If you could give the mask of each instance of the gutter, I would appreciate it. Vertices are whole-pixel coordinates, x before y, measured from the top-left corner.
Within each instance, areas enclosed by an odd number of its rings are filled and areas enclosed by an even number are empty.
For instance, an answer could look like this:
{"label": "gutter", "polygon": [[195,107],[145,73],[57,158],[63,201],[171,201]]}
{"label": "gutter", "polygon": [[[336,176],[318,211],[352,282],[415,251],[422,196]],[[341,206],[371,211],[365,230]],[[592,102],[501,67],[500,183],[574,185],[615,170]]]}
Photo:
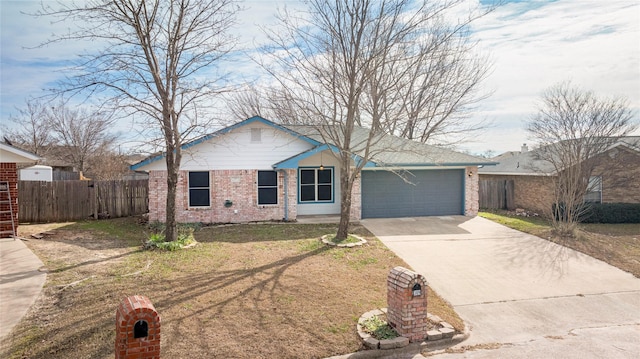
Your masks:
{"label": "gutter", "polygon": [[288,175],[286,171],[287,170],[282,169],[278,170],[282,172],[284,176],[283,180],[284,190],[284,218],[283,218],[285,222],[289,221],[288,210]]}

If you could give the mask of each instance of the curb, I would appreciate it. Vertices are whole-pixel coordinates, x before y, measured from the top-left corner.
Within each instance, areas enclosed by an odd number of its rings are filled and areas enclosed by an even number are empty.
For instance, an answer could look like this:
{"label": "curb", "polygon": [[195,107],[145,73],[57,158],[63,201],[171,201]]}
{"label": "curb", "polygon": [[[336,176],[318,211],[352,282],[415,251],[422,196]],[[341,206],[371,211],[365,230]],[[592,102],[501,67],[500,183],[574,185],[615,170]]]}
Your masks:
{"label": "curb", "polygon": [[455,335],[451,338],[447,338],[435,340],[426,340],[419,343],[410,343],[404,347],[389,349],[367,349],[352,353],[328,357],[324,359],[369,359],[392,358],[397,358],[411,355],[413,359],[424,358],[420,353],[427,352],[433,352],[446,349],[462,343],[470,337],[470,329],[465,321],[463,333]]}

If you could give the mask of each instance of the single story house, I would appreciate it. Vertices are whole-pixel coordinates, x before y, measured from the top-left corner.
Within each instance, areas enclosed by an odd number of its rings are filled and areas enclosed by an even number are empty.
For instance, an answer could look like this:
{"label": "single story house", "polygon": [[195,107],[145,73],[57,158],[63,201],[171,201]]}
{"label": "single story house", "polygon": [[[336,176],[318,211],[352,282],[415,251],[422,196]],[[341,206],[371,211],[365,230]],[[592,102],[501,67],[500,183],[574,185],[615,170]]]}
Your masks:
{"label": "single story house", "polygon": [[[535,152],[540,149],[530,150],[524,144],[522,150],[505,153],[491,159],[499,163],[495,166],[479,168],[480,181],[513,181],[513,197],[514,207],[526,209],[542,214],[550,213],[554,199],[554,179],[557,174],[550,162],[539,159]],[[597,164],[590,179],[589,190],[584,200],[588,202],[601,203],[640,203],[640,136],[623,136],[601,153],[597,154],[595,158]]]}
{"label": "single story house", "polygon": [[36,155],[13,146],[4,142],[0,142],[0,239],[17,235],[18,221],[18,164],[31,164],[41,159]]}
{"label": "single story house", "polygon": [[[340,213],[340,168],[333,144],[324,142],[315,127],[278,124],[256,116],[197,139],[184,145],[177,192],[177,221],[182,222],[229,223],[276,220],[296,220],[300,215],[336,215]],[[400,217],[458,215],[475,216],[478,211],[478,166],[495,164],[494,162],[461,153],[384,134],[372,147],[375,156],[366,165],[354,185],[352,195],[351,218]],[[149,172],[149,221],[164,221],[166,197],[166,164],[163,155],[154,155],[130,167],[136,171]],[[365,141],[369,132],[363,128],[356,128],[353,137],[354,143]],[[352,161],[361,160],[355,153]]]}

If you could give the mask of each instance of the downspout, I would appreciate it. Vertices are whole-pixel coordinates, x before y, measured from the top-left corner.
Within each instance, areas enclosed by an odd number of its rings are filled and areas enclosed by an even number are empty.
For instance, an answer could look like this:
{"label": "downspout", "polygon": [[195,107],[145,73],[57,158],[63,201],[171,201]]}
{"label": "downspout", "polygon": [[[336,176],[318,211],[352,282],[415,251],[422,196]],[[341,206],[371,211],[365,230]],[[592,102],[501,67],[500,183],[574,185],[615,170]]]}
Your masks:
{"label": "downspout", "polygon": [[284,221],[287,222],[289,221],[288,210],[288,175],[285,169],[282,169],[283,174],[284,196]]}

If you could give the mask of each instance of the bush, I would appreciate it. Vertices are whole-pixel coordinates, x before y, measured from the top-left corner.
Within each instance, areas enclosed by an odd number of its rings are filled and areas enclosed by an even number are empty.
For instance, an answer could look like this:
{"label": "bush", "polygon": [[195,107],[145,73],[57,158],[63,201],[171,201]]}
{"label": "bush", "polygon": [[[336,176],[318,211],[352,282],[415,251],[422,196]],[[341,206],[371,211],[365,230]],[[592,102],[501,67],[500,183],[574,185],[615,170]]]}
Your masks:
{"label": "bush", "polygon": [[164,223],[156,222],[148,227],[157,232],[149,235],[149,240],[145,243],[144,247],[148,249],[158,248],[159,249],[171,251],[177,250],[185,247],[195,242],[194,231],[200,228],[201,224],[179,224],[177,228],[178,234],[177,240],[172,242],[166,242],[164,232]]}
{"label": "bush", "polygon": [[607,223],[611,224],[618,223],[640,223],[640,204],[632,203],[611,203],[599,204],[593,203],[588,205],[587,211],[581,221],[583,223]]}
{"label": "bush", "polygon": [[387,339],[391,339],[395,338],[399,336],[397,332],[388,324],[386,320],[378,316],[373,316],[364,320],[361,324],[364,330],[376,339],[381,340]]}

